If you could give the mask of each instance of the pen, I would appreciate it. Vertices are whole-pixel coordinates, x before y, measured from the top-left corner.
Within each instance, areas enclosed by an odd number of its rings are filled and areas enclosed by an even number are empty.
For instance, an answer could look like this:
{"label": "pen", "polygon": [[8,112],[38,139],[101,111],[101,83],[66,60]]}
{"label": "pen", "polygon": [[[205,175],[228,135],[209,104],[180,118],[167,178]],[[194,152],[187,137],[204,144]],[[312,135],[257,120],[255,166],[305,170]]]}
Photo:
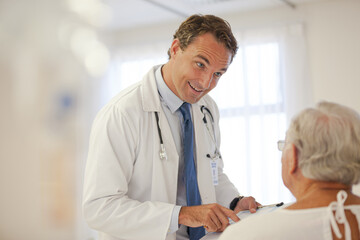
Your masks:
{"label": "pen", "polygon": [[258,210],[259,208],[270,207],[279,207],[283,205],[285,203],[281,202],[277,204],[273,204],[265,205],[258,206]]}
{"label": "pen", "polygon": [[[279,207],[285,204],[282,202],[276,204],[262,205],[257,207],[257,209],[259,209],[267,207]],[[238,212],[250,211],[248,210],[248,208],[247,210],[242,210]]]}

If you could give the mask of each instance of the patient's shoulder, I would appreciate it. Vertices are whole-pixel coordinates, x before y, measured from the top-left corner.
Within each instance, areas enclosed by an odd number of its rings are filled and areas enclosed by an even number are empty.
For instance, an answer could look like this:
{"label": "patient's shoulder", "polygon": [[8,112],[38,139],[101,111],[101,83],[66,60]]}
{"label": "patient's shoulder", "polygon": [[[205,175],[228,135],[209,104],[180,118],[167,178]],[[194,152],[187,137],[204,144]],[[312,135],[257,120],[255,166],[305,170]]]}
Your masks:
{"label": "patient's shoulder", "polygon": [[276,239],[280,240],[297,239],[307,239],[306,237],[310,237],[309,239],[322,239],[321,237],[322,231],[320,230],[324,221],[323,220],[327,213],[325,209],[317,209],[316,211],[302,210],[295,210],[279,209],[273,212],[247,218],[236,223],[227,228],[219,240],[224,240],[239,239],[240,235],[242,239]]}

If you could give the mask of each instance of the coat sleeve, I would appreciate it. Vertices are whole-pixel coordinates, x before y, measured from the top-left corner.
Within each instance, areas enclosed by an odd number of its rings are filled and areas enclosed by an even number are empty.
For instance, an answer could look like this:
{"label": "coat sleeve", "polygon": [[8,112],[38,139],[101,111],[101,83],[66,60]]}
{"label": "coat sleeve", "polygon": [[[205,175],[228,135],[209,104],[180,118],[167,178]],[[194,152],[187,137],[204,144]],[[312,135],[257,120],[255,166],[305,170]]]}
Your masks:
{"label": "coat sleeve", "polygon": [[89,226],[99,231],[120,239],[165,239],[168,231],[174,206],[173,204],[155,201],[139,201],[129,198],[127,194],[129,182],[131,181],[134,165],[137,155],[137,148],[139,140],[139,127],[125,114],[117,110],[113,105],[102,110],[98,115],[94,121],[90,138],[89,150],[84,179],[83,206],[83,210],[84,216]]}

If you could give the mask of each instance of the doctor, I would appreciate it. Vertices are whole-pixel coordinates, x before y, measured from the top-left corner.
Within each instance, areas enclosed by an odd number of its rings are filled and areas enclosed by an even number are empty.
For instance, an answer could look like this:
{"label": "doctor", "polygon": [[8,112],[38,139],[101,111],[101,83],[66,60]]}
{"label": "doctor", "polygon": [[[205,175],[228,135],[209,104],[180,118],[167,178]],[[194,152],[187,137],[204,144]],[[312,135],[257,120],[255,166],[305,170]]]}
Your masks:
{"label": "doctor", "polygon": [[[220,145],[219,114],[216,103],[206,94],[216,86],[220,78],[227,70],[237,50],[237,43],[227,22],[212,15],[193,15],[181,24],[175,35],[168,53],[169,61],[164,65],[152,67],[143,80],[120,93],[99,112],[93,124],[85,173],[83,204],[84,215],[90,227],[99,231],[100,239],[108,240],[133,239],[141,240],[180,239],[200,239],[205,233],[205,229],[209,232],[222,231],[229,225],[228,217],[235,221],[239,220],[235,213],[242,209],[249,209],[255,213],[258,204],[253,197],[239,197],[238,191],[223,172],[223,161],[219,152]],[[190,125],[187,117],[184,111],[190,113]],[[228,206],[233,202],[231,211]],[[206,116],[206,123],[202,120]]]}

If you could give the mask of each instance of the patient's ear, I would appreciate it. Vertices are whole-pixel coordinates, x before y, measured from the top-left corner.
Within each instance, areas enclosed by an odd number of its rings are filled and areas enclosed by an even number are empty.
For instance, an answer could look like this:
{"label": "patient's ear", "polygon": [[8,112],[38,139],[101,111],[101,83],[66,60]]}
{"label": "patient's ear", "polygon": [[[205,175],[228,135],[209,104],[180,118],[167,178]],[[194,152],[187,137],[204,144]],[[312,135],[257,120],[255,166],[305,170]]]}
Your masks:
{"label": "patient's ear", "polygon": [[297,171],[298,167],[298,158],[297,149],[295,145],[291,143],[291,145],[289,151],[290,151],[289,154],[290,157],[289,162],[289,169],[290,173],[295,173]]}

